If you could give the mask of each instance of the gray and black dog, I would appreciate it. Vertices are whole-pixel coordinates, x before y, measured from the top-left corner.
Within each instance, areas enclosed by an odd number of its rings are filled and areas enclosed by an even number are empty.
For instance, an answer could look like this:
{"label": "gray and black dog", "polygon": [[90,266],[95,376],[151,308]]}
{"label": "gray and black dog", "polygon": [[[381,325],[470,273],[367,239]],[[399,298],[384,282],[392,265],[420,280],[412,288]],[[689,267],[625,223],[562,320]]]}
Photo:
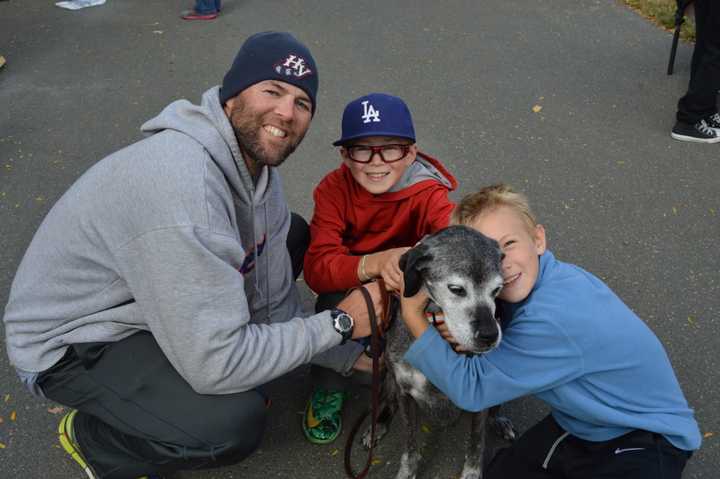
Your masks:
{"label": "gray and black dog", "polygon": [[[425,238],[401,257],[400,266],[404,273],[406,297],[412,296],[425,287],[433,303],[442,310],[449,331],[464,351],[475,355],[487,352],[499,344],[502,334],[495,316],[495,299],[503,284],[501,269],[502,254],[497,242],[466,226],[451,226]],[[379,415],[376,433],[376,440],[385,434],[395,411],[399,412],[406,426],[406,442],[396,479],[416,479],[420,458],[417,442],[418,420],[418,407],[434,422],[446,425],[458,419],[461,411],[419,371],[402,359],[414,339],[399,317],[386,334],[385,364],[386,374],[383,386],[384,405]],[[497,408],[489,412],[484,411],[473,414],[469,442],[461,479],[481,479],[482,473],[486,421],[504,438],[510,440],[515,438],[513,427],[508,420],[497,415]],[[367,448],[370,444],[370,431],[363,435],[363,443]]]}

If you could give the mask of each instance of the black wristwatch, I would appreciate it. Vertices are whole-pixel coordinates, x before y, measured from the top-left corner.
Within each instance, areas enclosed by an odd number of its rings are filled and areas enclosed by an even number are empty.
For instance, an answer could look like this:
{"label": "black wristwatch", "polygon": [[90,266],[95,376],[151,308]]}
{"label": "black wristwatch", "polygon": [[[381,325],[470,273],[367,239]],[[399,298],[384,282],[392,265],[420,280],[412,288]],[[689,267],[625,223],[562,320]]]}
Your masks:
{"label": "black wristwatch", "polygon": [[353,318],[347,312],[336,308],[331,310],[332,323],[335,330],[342,336],[342,340],[340,344],[344,344],[348,340],[352,338],[354,323]]}

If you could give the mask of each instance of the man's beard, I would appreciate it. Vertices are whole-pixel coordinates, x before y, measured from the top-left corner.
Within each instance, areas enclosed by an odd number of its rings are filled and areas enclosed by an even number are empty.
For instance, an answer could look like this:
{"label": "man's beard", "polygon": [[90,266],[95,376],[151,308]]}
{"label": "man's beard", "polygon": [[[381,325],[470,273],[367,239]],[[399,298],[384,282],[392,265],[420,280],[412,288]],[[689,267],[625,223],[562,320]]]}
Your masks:
{"label": "man's beard", "polygon": [[263,127],[262,118],[259,117],[241,102],[237,102],[237,106],[231,111],[230,118],[230,122],[233,128],[238,143],[243,154],[248,156],[255,164],[258,170],[264,165],[271,166],[278,166],[282,164],[289,155],[293,153],[304,137],[304,134],[296,139],[296,141],[290,141],[282,150],[274,149],[270,150],[264,147],[260,139],[260,131]]}

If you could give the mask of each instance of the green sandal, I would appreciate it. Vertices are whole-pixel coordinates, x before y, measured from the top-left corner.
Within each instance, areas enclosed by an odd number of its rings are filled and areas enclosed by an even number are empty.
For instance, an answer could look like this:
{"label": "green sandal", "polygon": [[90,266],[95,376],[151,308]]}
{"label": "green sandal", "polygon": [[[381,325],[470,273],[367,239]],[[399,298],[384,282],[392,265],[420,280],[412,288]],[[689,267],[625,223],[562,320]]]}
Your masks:
{"label": "green sandal", "polygon": [[302,425],[305,436],[311,443],[318,444],[327,444],[332,442],[340,435],[342,428],[342,406],[346,396],[345,392],[339,391],[330,391],[322,389],[316,389],[307,404],[303,417]]}

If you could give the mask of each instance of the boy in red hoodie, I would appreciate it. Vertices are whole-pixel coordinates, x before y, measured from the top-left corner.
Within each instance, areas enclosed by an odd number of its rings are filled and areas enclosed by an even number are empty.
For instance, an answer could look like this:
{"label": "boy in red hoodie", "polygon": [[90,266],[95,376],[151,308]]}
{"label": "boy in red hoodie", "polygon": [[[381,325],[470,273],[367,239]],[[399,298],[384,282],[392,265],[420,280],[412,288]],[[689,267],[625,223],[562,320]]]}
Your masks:
{"label": "boy in red hoodie", "polygon": [[[332,145],[338,146],[343,164],[323,178],[314,191],[315,211],[310,225],[311,241],[304,260],[304,279],[318,295],[316,310],[333,309],[349,289],[381,276],[389,289],[397,290],[402,276],[398,263],[400,256],[424,236],[447,226],[454,206],[447,194],[456,188],[457,182],[439,161],[418,150],[410,111],[401,98],[386,94],[374,93],[355,99],[346,106],[342,120],[342,137]],[[337,381],[337,375],[321,373],[316,366],[322,366],[348,376],[353,370],[370,371],[372,361],[363,353],[363,344],[350,341],[313,358],[313,376],[322,376],[307,405],[303,419],[303,431],[310,442],[322,444],[332,442],[339,435],[342,426],[341,411],[345,394],[343,384]]]}

